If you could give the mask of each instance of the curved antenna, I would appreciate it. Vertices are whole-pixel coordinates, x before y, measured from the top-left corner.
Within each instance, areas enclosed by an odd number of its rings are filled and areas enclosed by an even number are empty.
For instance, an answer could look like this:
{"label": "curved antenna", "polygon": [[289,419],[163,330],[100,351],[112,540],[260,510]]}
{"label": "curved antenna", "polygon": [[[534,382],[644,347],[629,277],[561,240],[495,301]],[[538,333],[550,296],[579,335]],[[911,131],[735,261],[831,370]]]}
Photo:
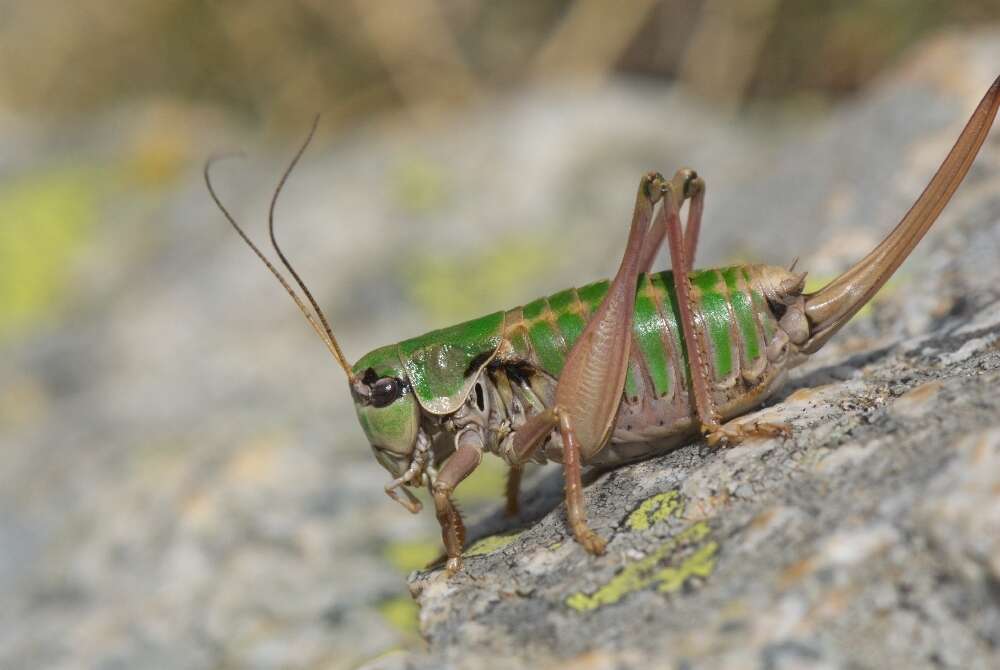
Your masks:
{"label": "curved antenna", "polygon": [[268,218],[268,227],[271,244],[285,268],[287,269],[303,292],[322,324],[327,336],[328,343],[335,351],[335,357],[351,378],[350,366],[346,364],[346,359],[323,312],[300,276],[290,263],[277,242],[274,229],[274,215],[277,202],[286,182],[312,140],[317,129],[320,117],[317,113],[304,141],[283,174],[275,190],[270,203]]}
{"label": "curved antenna", "polygon": [[354,380],[351,370],[338,346],[331,339],[309,311],[307,307],[288,282],[250,239],[221,201],[215,190],[211,180],[210,170],[215,163],[226,158],[234,157],[234,155],[223,155],[210,158],[205,164],[203,170],[204,179],[211,198],[240,237],[250,248],[259,259],[275,277],[292,299],[310,325],[345,371],[349,380]]}

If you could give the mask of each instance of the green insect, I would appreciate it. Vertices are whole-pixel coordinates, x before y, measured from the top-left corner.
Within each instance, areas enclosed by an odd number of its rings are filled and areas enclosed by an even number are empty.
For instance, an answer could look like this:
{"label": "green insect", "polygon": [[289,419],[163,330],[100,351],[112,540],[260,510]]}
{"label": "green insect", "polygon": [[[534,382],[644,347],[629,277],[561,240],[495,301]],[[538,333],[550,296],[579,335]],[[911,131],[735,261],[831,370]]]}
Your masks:
{"label": "green insect", "polygon": [[[890,277],[932,225],[964,177],[989,132],[1000,103],[1000,77],[991,86],[927,188],[893,231],[866,257],[816,293],[804,293],[805,274],[780,267],[753,265],[692,271],[705,197],[705,183],[691,170],[679,170],[669,181],[656,172],[641,177],[624,255],[615,278],[572,289],[372,351],[349,366],[322,311],[277,244],[274,234],[274,205],[287,178],[311,139],[312,131],[283,176],[270,203],[269,230],[272,247],[305,296],[305,301],[254,245],[215,195],[205,165],[205,177],[210,193],[236,231],[279,280],[345,372],[358,417],[376,458],[393,478],[385,492],[416,514],[422,506],[408,488],[428,486],[441,527],[449,575],[460,569],[465,530],[451,494],[490,451],[510,464],[506,509],[516,514],[522,467],[530,460],[563,464],[567,518],[574,538],[593,554],[604,553],[606,542],[589,528],[582,491],[581,466],[620,464],[657,455],[703,433],[711,444],[737,442],[744,437],[788,435],[786,426],[734,420],[765,401],[782,384],[786,371],[817,350],[863,306]],[[650,272],[665,238],[674,272]],[[679,210],[689,200],[686,224],[682,226]]]}

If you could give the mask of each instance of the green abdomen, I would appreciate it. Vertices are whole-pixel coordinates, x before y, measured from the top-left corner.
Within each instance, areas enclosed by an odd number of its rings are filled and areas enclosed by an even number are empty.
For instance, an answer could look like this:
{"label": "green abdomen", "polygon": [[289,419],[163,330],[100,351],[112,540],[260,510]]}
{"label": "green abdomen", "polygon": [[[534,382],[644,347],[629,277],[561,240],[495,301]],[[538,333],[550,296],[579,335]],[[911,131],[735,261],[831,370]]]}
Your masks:
{"label": "green abdomen", "polygon": [[[693,272],[691,276],[696,324],[706,349],[720,407],[732,400],[731,395],[749,389],[738,381],[761,376],[766,366],[765,349],[778,327],[761,293],[752,286],[747,268],[735,266]],[[687,363],[686,346],[680,325],[672,274],[668,271],[640,276],[637,288],[633,325],[633,343],[624,394],[626,402],[672,398],[686,406],[690,378]],[[558,378],[571,348],[606,293],[609,284],[606,280],[575,289],[568,289],[506,312],[504,334],[516,356]]]}

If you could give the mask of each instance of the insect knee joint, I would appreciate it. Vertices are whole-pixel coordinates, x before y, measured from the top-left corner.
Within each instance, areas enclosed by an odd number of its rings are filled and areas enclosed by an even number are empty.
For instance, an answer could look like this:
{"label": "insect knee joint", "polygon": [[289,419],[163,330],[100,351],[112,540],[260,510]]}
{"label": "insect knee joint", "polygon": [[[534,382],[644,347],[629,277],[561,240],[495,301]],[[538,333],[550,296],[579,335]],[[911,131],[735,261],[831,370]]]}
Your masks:
{"label": "insect knee joint", "polygon": [[449,483],[438,480],[432,485],[431,490],[435,499],[442,497],[446,499],[451,497],[450,496],[455,488]]}
{"label": "insect knee joint", "polygon": [[692,183],[699,179],[697,172],[690,168],[679,168],[671,181],[675,187],[679,187],[680,193],[677,195],[682,195],[690,198]]}

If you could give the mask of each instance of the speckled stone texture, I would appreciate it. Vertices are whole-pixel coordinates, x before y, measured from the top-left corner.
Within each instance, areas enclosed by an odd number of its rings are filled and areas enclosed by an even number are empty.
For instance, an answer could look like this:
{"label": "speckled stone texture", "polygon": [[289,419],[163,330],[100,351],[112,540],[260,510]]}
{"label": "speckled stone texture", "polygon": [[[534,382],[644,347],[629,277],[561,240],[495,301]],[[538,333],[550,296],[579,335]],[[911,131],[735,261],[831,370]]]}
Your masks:
{"label": "speckled stone texture", "polygon": [[[1000,132],[995,131],[959,196],[894,284],[824,351],[796,372],[788,386],[756,416],[793,427],[790,439],[750,440],[733,448],[711,449],[700,442],[655,459],[601,474],[585,493],[592,526],[611,542],[605,557],[588,556],[567,532],[557,475],[539,483],[522,533],[494,552],[467,559],[464,572],[448,580],[440,571],[417,572],[409,579],[432,655],[412,660],[417,667],[518,667],[518,663],[587,668],[703,667],[766,668],[1000,667],[1000,287]],[[872,209],[871,228],[889,229],[888,210],[902,212],[957,134],[959,117],[950,126],[895,156],[901,189],[882,194],[884,205]],[[835,161],[819,140],[788,149],[771,179],[779,180],[800,161]],[[858,104],[852,114],[866,116],[882,105],[900,104],[889,117],[901,124],[919,112],[883,93]],[[934,70],[924,61],[884,89],[898,93]],[[851,112],[827,131],[850,145]],[[995,46],[984,59],[983,91],[999,61]],[[835,198],[856,199],[850,176],[845,174]],[[976,95],[969,95],[964,108],[971,111]],[[505,528],[498,516],[485,524]]]}

